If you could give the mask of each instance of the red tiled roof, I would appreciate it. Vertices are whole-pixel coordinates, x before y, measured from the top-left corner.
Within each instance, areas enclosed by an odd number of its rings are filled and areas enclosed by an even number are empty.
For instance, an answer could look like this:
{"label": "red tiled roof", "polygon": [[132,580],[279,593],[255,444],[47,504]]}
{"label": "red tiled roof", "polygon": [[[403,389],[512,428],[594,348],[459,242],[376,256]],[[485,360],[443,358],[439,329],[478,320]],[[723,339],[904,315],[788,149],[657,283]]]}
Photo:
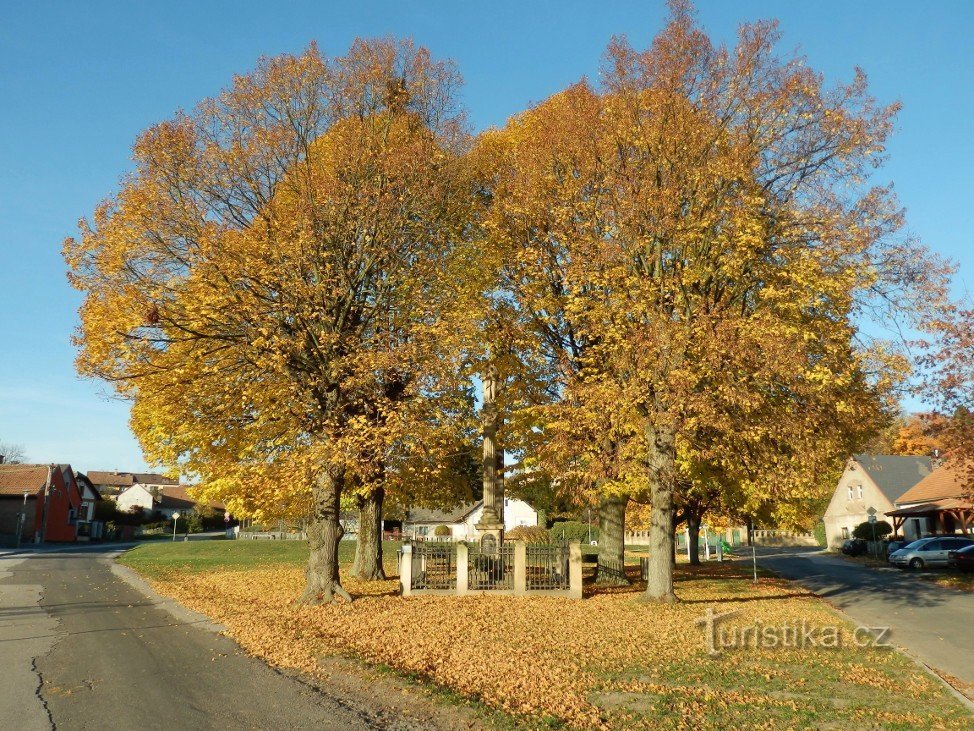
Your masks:
{"label": "red tiled roof", "polygon": [[89,471],[87,474],[88,479],[95,485],[122,486],[131,486],[133,483],[133,476],[131,473],[102,471]]}
{"label": "red tiled roof", "polygon": [[13,495],[22,496],[24,492],[35,493],[42,489],[47,482],[49,471],[49,465],[3,464],[0,467],[0,495]]}
{"label": "red tiled roof", "polygon": [[912,503],[922,503],[951,498],[962,499],[969,496],[974,489],[969,476],[957,468],[943,465],[932,472],[903,494],[896,500],[896,504],[900,506]]}

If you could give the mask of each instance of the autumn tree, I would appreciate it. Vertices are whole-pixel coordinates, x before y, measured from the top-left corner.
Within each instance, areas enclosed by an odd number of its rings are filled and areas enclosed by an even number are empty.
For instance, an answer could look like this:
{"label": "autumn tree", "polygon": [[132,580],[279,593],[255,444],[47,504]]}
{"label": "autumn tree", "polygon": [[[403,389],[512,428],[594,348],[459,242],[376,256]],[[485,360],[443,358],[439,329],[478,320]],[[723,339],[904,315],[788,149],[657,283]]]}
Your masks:
{"label": "autumn tree", "polygon": [[[132,425],[150,460],[196,476],[233,511],[259,516],[287,509],[310,515],[306,602],[328,601],[345,593],[338,576],[339,504],[348,485],[372,500],[407,454],[424,446],[416,443],[441,403],[444,423],[466,407],[453,335],[464,327],[446,323],[444,313],[462,313],[460,275],[470,267],[459,247],[469,199],[462,160],[465,142],[462,115],[454,103],[458,77],[451,64],[433,61],[425,50],[394,41],[357,41],[345,57],[325,58],[312,46],[305,54],[264,60],[219,96],[144,132],[135,144],[135,169],[64,248],[73,284],[86,294],[81,313],[79,371],[108,380],[133,403]],[[370,549],[360,557],[359,573],[375,575],[380,555]]]}
{"label": "autumn tree", "polygon": [[963,305],[945,306],[939,316],[925,322],[927,339],[919,343],[922,348],[920,365],[923,370],[920,392],[937,406],[942,414],[947,415],[937,426],[936,435],[940,439],[947,459],[971,476],[974,485],[974,309]]}
{"label": "autumn tree", "polygon": [[[674,2],[672,19],[647,51],[637,51],[620,38],[610,45],[599,90],[581,83],[511,120],[504,130],[489,134],[482,144],[498,162],[491,175],[494,213],[489,235],[522,270],[512,291],[536,330],[553,329],[561,343],[559,409],[569,409],[571,421],[597,424],[610,443],[623,447],[620,478],[640,484],[627,467],[636,453],[651,501],[649,599],[674,600],[672,568],[674,497],[680,480],[678,454],[682,449],[720,467],[730,465],[747,449],[763,449],[762,468],[798,475],[822,453],[811,446],[835,433],[832,425],[874,415],[888,372],[877,349],[868,354],[857,346],[857,316],[922,305],[922,283],[932,275],[915,243],[896,237],[902,218],[888,188],[868,188],[866,177],[881,157],[896,106],[879,107],[868,94],[864,75],[831,90],[800,58],[781,58],[774,52],[779,33],[772,22],[743,26],[735,49],[716,47],[694,23],[689,6]],[[781,431],[788,432],[786,451],[769,449]]]}

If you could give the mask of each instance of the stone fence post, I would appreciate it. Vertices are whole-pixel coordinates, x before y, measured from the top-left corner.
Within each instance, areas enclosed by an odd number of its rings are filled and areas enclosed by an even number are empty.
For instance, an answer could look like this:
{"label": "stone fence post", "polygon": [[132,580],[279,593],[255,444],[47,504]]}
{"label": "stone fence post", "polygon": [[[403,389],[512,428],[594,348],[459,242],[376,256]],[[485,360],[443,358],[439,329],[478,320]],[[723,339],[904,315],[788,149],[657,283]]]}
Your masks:
{"label": "stone fence post", "polygon": [[526,543],[521,540],[514,541],[514,574],[513,579],[515,595],[522,596],[527,593],[526,566]]}
{"label": "stone fence post", "polygon": [[468,569],[469,555],[467,543],[459,542],[456,545],[456,591],[457,595],[464,595],[468,593],[468,580],[469,576]]}
{"label": "stone fence post", "polygon": [[582,563],[581,546],[579,541],[575,540],[569,543],[569,596],[573,599],[582,599]]}
{"label": "stone fence post", "polygon": [[399,570],[401,591],[401,595],[405,597],[411,595],[412,544],[404,543],[401,547],[399,559]]}

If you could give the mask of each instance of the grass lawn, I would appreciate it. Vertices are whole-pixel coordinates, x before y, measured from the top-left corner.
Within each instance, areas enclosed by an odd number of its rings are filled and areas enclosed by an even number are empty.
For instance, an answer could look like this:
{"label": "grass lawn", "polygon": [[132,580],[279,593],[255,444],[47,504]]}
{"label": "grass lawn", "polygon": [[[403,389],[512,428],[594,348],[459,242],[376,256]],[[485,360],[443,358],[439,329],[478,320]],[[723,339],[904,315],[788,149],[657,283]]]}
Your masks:
{"label": "grass lawn", "polygon": [[[306,544],[299,542],[215,541],[142,545],[120,559],[149,577],[158,591],[216,619],[248,651],[277,665],[319,675],[325,658],[345,655],[431,682],[448,691],[514,715],[519,727],[632,728],[936,728],[969,729],[973,721],[965,708],[925,672],[893,650],[855,645],[853,628],[823,602],[785,582],[764,576],[755,584],[748,580],[745,562],[676,567],[679,604],[664,606],[636,601],[643,585],[610,589],[587,587],[585,601],[545,597],[397,597],[397,580],[366,583],[344,577],[343,584],[357,597],[356,602],[318,607],[294,606],[302,585]],[[715,613],[736,612],[721,622],[724,640],[736,643],[710,656],[699,621],[709,608]],[[796,646],[800,629],[810,629],[818,642],[834,631],[837,646]],[[386,545],[386,572],[394,577],[396,544]],[[756,639],[761,632],[779,637],[777,647]],[[343,544],[343,561],[348,564],[355,544]]]}
{"label": "grass lawn", "polygon": [[[175,576],[213,571],[238,571],[272,566],[302,568],[308,559],[308,547],[305,541],[263,539],[253,540],[170,541],[141,546],[120,556],[119,562],[134,569],[147,578],[157,580]],[[349,565],[354,558],[355,543],[351,541],[341,541],[339,556],[343,565]],[[396,553],[400,546],[399,542],[383,541],[383,550],[387,559],[386,563],[394,569]]]}

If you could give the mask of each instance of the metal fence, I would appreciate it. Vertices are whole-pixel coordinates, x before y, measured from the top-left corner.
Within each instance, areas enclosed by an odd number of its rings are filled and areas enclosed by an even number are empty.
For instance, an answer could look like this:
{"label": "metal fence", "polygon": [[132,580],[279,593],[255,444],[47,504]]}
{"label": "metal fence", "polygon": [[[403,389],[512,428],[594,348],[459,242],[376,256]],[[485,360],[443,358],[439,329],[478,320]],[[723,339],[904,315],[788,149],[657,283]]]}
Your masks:
{"label": "metal fence", "polygon": [[452,543],[430,543],[420,542],[413,545],[412,550],[412,567],[410,588],[416,590],[424,589],[455,590],[457,578],[456,545]]}
{"label": "metal fence", "polygon": [[600,556],[597,560],[597,573],[600,578],[604,578],[620,580],[627,580],[624,561]]}
{"label": "metal fence", "polygon": [[546,545],[542,544],[528,544],[525,548],[526,558],[525,577],[527,590],[560,590],[569,588],[569,547],[567,543]]}
{"label": "metal fence", "polygon": [[472,590],[514,590],[514,544],[506,543],[494,552],[490,553],[483,553],[479,544],[470,545],[468,555],[468,588]]}

